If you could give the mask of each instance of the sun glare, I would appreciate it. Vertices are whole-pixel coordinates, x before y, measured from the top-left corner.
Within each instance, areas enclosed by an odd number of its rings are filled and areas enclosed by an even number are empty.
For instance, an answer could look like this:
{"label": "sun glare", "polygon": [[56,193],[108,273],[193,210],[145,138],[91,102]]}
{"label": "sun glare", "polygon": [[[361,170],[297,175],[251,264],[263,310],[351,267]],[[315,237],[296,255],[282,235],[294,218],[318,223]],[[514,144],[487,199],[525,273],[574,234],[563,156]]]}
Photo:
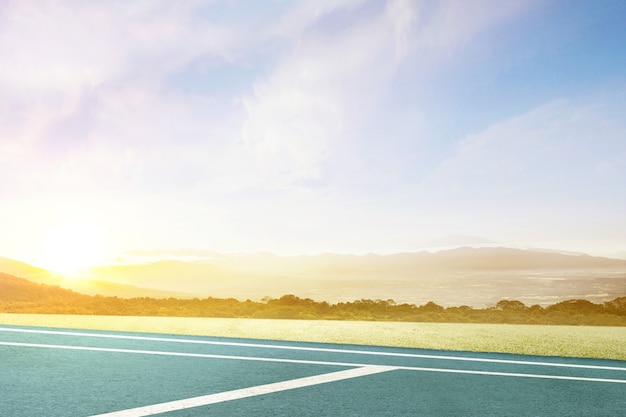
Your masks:
{"label": "sun glare", "polygon": [[80,223],[74,223],[61,226],[53,230],[44,240],[43,254],[40,266],[68,278],[76,279],[85,277],[86,270],[103,263],[105,259],[106,246],[102,231],[90,224]]}

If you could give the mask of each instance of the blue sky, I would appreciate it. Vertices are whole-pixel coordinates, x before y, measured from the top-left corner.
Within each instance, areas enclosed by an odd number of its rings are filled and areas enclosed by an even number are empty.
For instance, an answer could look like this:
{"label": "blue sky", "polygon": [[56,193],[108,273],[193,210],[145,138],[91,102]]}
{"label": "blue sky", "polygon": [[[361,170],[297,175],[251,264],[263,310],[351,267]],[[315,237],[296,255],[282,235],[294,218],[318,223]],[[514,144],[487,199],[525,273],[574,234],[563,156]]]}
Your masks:
{"label": "blue sky", "polygon": [[0,255],[48,265],[53,257],[85,247],[82,256],[94,262],[135,249],[203,248],[227,252],[267,250],[283,254],[331,252],[356,253],[418,250],[423,242],[452,234],[478,235],[503,243],[626,256],[626,26],[625,1],[520,1],[319,0],[313,1],[189,1],[2,2],[0,15]]}

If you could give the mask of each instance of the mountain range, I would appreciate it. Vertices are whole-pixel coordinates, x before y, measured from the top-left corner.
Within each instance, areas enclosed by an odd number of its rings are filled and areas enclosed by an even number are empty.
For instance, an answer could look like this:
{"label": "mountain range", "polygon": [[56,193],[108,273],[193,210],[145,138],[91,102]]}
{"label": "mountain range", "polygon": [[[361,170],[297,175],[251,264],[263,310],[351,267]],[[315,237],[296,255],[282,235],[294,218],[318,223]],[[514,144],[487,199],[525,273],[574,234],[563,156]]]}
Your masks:
{"label": "mountain range", "polygon": [[528,304],[546,304],[577,298],[598,302],[606,301],[626,294],[626,260],[503,247],[460,247],[436,252],[421,251],[383,255],[370,254],[358,255],[323,254],[308,256],[279,256],[268,253],[242,254],[222,254],[210,251],[192,250],[142,252],[145,262],[96,267],[85,273],[84,279],[70,280],[40,268],[7,258],[0,258],[0,271],[39,283],[56,285],[82,293],[134,297],[141,296],[159,298],[170,297],[187,298],[212,296],[216,297],[259,300],[265,297],[275,298],[289,293],[319,301],[339,302],[360,299],[386,299],[417,304],[434,301],[442,305],[468,305],[481,307],[492,304],[501,299],[516,299]]}

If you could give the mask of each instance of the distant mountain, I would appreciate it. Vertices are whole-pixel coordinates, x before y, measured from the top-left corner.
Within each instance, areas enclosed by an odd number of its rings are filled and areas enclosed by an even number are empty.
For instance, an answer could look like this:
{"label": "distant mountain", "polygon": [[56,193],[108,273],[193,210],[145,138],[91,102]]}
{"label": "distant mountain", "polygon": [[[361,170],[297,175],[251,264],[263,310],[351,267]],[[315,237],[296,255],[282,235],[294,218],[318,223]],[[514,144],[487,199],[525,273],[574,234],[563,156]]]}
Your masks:
{"label": "distant mountain", "polygon": [[[547,304],[559,300],[579,298],[597,302],[624,296],[626,292],[626,260],[501,247],[462,247],[438,252],[421,251],[384,255],[344,255],[331,253],[309,256],[279,256],[267,253],[243,254],[221,254],[197,250],[192,259],[182,250],[176,255],[193,261],[171,260],[94,268],[86,280],[63,281],[58,285],[88,294],[114,295],[120,297],[215,297],[259,300],[265,296],[276,297],[289,294],[332,302],[360,299],[386,299],[417,304],[432,301],[445,305],[466,305],[481,306],[506,298],[517,299],[528,304]],[[43,270],[9,262],[5,259],[0,267],[8,265],[35,276]]]}
{"label": "distant mountain", "polygon": [[134,285],[112,282],[94,280],[90,279],[74,280],[66,279],[60,275],[44,269],[19,261],[4,257],[0,257],[0,273],[4,273],[9,275],[26,279],[31,283],[43,284],[47,285],[58,286],[85,294],[93,295],[129,297],[144,297],[165,298],[169,297],[188,298],[193,298],[193,294],[179,291],[169,290],[162,290],[151,288],[144,288]]}
{"label": "distant mountain", "polygon": [[390,255],[398,264],[408,261],[418,267],[445,270],[457,270],[461,269],[478,270],[528,270],[598,268],[626,268],[626,260],[598,257],[587,255],[573,255],[554,252],[549,252],[508,248],[504,247],[486,248],[461,247],[455,249],[440,251],[432,253],[426,252]]}
{"label": "distant mountain", "polygon": [[168,298],[172,297],[186,299],[196,297],[193,293],[171,290],[161,290],[152,288],[148,288],[108,281],[88,280],[73,280],[62,283],[63,286],[79,293],[89,295],[114,296],[126,298],[142,297],[161,298]]}
{"label": "distant mountain", "polygon": [[170,291],[174,289],[184,292],[189,291],[193,292],[216,284],[221,280],[232,278],[232,271],[201,261],[194,262],[186,261],[166,260],[162,261],[141,264],[129,265],[106,266],[94,268],[90,271],[90,277],[97,281],[104,281],[124,283],[129,283],[137,286]]}
{"label": "distant mountain", "polygon": [[[242,271],[266,271],[271,274],[299,270],[306,274],[312,271],[325,272],[365,272],[374,269],[390,267],[395,270],[410,268],[451,270],[462,269],[511,270],[530,269],[599,268],[626,267],[626,260],[612,258],[591,256],[586,254],[540,249],[524,249],[498,246],[495,242],[481,238],[469,236],[451,236],[431,242],[436,243],[470,241],[477,245],[481,243],[489,246],[457,246],[453,248],[441,250],[426,250],[383,255],[373,254],[359,255],[326,253],[315,255],[280,256],[265,252],[255,253],[220,254],[215,252],[184,250],[177,251],[177,257],[189,257],[192,252],[197,258],[187,261],[177,260],[157,261],[140,264],[98,268],[97,273],[101,279],[103,274],[115,271],[137,272],[150,269],[155,280],[169,282],[172,271],[184,271],[184,275],[197,279],[199,275],[215,277],[232,277]],[[167,259],[173,252],[157,251]]]}
{"label": "distant mountain", "polygon": [[[266,253],[244,254],[210,254],[209,258],[188,262],[170,260],[137,265],[116,266],[97,268],[91,272],[95,280],[121,283],[166,291],[179,291],[207,296],[259,299],[265,296],[273,297],[290,293],[321,300],[338,301],[361,298],[382,299],[393,298],[401,302],[420,302],[433,299],[444,304],[449,303],[479,305],[499,298],[516,297],[533,302],[547,303],[557,297],[610,298],[626,294],[626,260],[498,247],[463,247],[437,252],[412,252],[387,255],[346,255],[329,253],[309,256],[279,256]],[[178,256],[185,256],[185,252],[178,252]]]}

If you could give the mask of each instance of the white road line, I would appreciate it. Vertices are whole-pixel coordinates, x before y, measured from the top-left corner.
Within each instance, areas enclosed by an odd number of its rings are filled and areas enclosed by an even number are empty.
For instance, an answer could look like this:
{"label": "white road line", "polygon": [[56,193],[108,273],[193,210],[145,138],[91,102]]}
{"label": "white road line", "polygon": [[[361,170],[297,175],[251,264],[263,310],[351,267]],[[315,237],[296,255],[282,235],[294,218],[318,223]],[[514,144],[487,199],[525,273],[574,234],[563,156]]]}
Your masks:
{"label": "white road line", "polygon": [[93,417],[141,417],[213,404],[255,396],[263,395],[288,390],[316,385],[390,371],[396,369],[393,367],[368,365],[363,367],[290,380],[219,393],[185,399],[118,411],[92,416]]}
{"label": "white road line", "polygon": [[330,353],[340,353],[362,355],[385,356],[442,360],[475,362],[494,363],[556,367],[605,370],[626,371],[626,367],[573,364],[550,362],[526,361],[469,357],[459,356],[435,355],[418,354],[372,351],[362,350],[346,350],[340,349],[277,345],[233,342],[208,341],[202,340],[174,338],[148,337],[141,336],[119,335],[77,332],[70,332],[43,330],[12,328],[4,328],[0,327],[0,331],[71,336],[116,339],[134,340],[177,343],[213,345],[271,349],[291,350],[298,351],[310,351]]}
{"label": "white road line", "polygon": [[58,345],[37,344],[10,342],[0,342],[0,345],[8,346],[37,348],[58,349],[67,350],[90,351],[116,353],[139,354],[164,356],[187,357],[199,358],[236,360],[287,363],[340,366],[349,367],[360,367],[367,366],[370,364],[350,363],[323,361],[301,360],[295,359],[271,358],[240,356],[193,353],[158,351],[140,350],[111,348],[93,347]]}
{"label": "white road line", "polygon": [[[324,365],[348,367],[355,367],[384,366],[370,364],[305,360],[274,358],[220,355],[176,352],[139,350],[93,347],[37,344],[8,342],[0,342],[0,346],[28,347],[33,348],[61,349],[70,350],[138,354],[181,357],[238,360],[283,363],[290,363],[316,365]],[[496,372],[486,371],[436,368],[401,366],[393,366],[391,367],[398,370],[423,371],[445,373],[468,374],[498,376],[531,378],[554,379],[594,382],[617,383],[626,383],[626,380],[552,375]]]}
{"label": "white road line", "polygon": [[501,372],[483,371],[452,369],[429,368],[419,367],[413,367],[397,366],[396,369],[401,370],[430,372],[446,373],[465,374],[496,376],[527,378],[550,379],[593,382],[620,383],[626,384],[626,380],[612,379],[599,378],[579,377],[556,375],[529,374],[521,373],[511,373]]}

